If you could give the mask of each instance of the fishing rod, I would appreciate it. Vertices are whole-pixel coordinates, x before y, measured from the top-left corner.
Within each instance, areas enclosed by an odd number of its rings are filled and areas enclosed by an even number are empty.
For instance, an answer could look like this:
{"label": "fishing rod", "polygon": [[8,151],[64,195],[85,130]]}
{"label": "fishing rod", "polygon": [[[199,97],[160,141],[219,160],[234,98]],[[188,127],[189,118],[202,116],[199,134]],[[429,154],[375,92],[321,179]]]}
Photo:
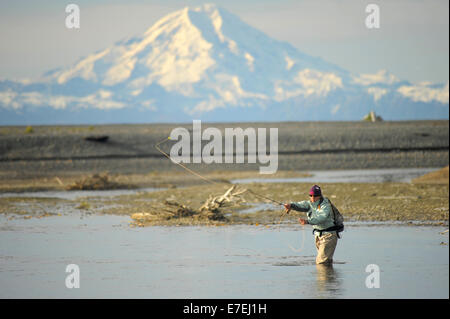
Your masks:
{"label": "fishing rod", "polygon": [[270,201],[279,205],[284,206],[285,204],[278,201],[262,195],[258,194],[254,192],[250,189],[247,189],[248,191],[257,197],[259,197]]}

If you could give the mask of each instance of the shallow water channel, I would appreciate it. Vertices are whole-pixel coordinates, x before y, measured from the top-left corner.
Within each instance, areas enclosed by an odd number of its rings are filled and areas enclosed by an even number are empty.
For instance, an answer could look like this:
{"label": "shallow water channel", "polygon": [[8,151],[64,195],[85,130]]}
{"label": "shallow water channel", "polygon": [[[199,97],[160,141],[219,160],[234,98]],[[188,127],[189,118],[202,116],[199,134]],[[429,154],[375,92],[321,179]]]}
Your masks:
{"label": "shallow water channel", "polygon": [[[299,183],[303,182],[308,183],[348,183],[352,182],[357,183],[409,182],[417,177],[433,171],[439,170],[440,168],[396,168],[392,169],[375,169],[343,170],[310,171],[311,176],[307,177],[289,178],[260,178],[238,179],[230,181],[236,184],[256,183],[260,182],[267,183],[284,183],[288,182]],[[44,191],[32,192],[10,193],[0,193],[0,198],[17,197],[54,198],[73,200],[83,197],[106,197],[135,194],[137,193],[158,191],[164,188],[141,188],[139,189],[96,190],[64,191]]]}
{"label": "shallow water channel", "polygon": [[[349,224],[337,248],[333,267],[316,267],[315,262],[315,249],[310,229],[289,225],[265,227],[261,226],[186,227],[157,227],[133,228],[129,226],[129,216],[67,214],[62,216],[28,220],[0,218],[0,298],[276,298],[449,298],[449,259],[448,234],[444,227],[428,226],[409,226],[398,224]],[[78,265],[80,272],[80,288],[66,288],[66,267],[69,263]],[[366,272],[366,266],[376,264],[379,270],[379,288],[368,288],[365,283],[368,276],[374,276],[374,271]]]}
{"label": "shallow water channel", "polygon": [[[266,178],[262,181],[267,182],[281,183],[291,182],[300,183],[306,182],[315,183],[372,183],[395,182],[411,182],[411,180],[433,171],[439,170],[441,168],[391,168],[389,169],[366,169],[344,170],[307,171],[311,176],[306,177],[284,178]],[[231,181],[237,184],[246,183],[261,182],[261,179],[253,178],[247,179],[238,179]]]}

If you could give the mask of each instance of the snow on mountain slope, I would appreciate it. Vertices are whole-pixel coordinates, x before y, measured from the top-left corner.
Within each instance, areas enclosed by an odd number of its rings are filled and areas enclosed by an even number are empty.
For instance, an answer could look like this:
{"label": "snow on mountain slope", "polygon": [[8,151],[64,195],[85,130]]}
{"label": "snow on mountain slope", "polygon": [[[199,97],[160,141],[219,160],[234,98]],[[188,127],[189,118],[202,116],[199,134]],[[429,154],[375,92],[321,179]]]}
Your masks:
{"label": "snow on mountain slope", "polygon": [[237,110],[249,120],[260,118],[268,120],[291,120],[293,116],[298,120],[307,120],[312,106],[322,115],[321,119],[359,119],[369,108],[373,109],[380,103],[392,103],[406,108],[409,102],[415,105],[414,110],[418,110],[418,104],[431,103],[435,109],[435,116],[448,117],[448,82],[444,87],[425,84],[414,85],[400,80],[386,71],[370,74],[354,75],[317,57],[312,57],[302,53],[288,43],[275,40],[243,22],[236,16],[214,5],[205,5],[195,8],[185,8],[168,15],[157,22],[143,34],[120,41],[110,47],[83,58],[70,68],[47,73],[39,83],[20,84],[0,81],[0,112],[5,112],[2,122],[8,122],[7,116],[16,121],[21,116],[36,116],[38,112],[47,112],[51,109],[61,111],[58,116],[63,122],[65,117],[70,120],[73,112],[89,117],[89,110],[120,110],[124,111],[108,118],[112,121],[151,121],[179,119],[188,121],[193,117],[214,120],[234,120]]}

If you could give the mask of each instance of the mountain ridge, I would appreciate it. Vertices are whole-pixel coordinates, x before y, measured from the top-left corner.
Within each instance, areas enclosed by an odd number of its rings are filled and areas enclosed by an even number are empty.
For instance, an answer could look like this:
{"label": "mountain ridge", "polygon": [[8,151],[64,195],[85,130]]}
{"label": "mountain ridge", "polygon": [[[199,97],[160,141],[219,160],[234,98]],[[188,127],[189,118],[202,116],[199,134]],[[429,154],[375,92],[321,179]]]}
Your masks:
{"label": "mountain ridge", "polygon": [[288,43],[271,38],[222,8],[208,4],[194,8],[185,7],[162,18],[140,35],[120,40],[113,45],[80,59],[70,67],[46,72],[39,81],[24,83],[5,80],[0,82],[0,124],[39,123],[70,123],[75,119],[89,123],[180,122],[195,118],[209,121],[300,120],[359,120],[372,109],[389,120],[408,119],[448,119],[448,82],[444,85],[428,83],[411,84],[384,70],[371,74],[353,74],[321,58],[306,55]]}

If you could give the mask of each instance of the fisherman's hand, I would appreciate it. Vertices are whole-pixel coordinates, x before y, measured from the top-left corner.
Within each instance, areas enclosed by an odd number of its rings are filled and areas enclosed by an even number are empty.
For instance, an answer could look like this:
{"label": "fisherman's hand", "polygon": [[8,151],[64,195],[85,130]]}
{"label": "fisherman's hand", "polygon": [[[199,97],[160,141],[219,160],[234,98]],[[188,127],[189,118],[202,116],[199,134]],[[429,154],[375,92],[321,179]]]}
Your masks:
{"label": "fisherman's hand", "polygon": [[308,223],[308,221],[304,219],[300,218],[298,220],[301,225],[309,224]]}
{"label": "fisherman's hand", "polygon": [[289,212],[291,209],[291,204],[287,203],[288,204],[284,204],[284,205],[286,212],[286,213],[290,213]]}

